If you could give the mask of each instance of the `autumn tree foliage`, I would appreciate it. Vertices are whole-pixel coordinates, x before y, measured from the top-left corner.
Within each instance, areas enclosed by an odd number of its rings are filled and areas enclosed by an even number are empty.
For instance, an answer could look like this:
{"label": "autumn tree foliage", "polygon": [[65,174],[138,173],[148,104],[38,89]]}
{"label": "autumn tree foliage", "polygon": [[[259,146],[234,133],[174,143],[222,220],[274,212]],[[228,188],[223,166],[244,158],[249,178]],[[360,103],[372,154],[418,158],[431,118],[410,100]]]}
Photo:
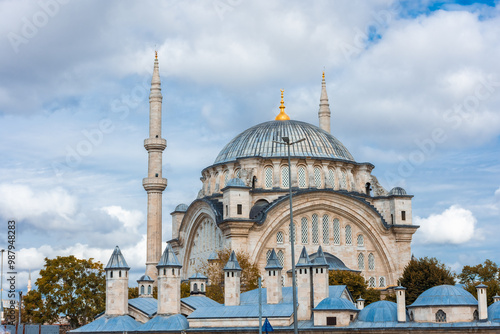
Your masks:
{"label": "autumn tree foliage", "polygon": [[346,285],[355,300],[361,297],[365,300],[365,306],[373,302],[380,300],[380,293],[377,289],[368,288],[368,285],[364,278],[358,272],[343,271],[334,270],[329,272],[329,285]]}
{"label": "autumn tree foliage", "polygon": [[457,275],[460,283],[464,284],[464,288],[472,294],[477,297],[476,286],[481,283],[485,284],[487,287],[487,301],[489,306],[493,301],[493,296],[500,294],[500,286],[499,275],[500,269],[496,263],[488,259],[483,264],[479,264],[475,266],[464,266],[461,273]]}
{"label": "autumn tree foliage", "polygon": [[413,303],[418,297],[422,293],[428,289],[435,286],[447,284],[448,285],[455,285],[455,279],[454,275],[449,268],[435,258],[424,257],[419,259],[413,259],[408,263],[403,272],[402,276],[399,280],[399,285],[407,288],[406,295],[406,304],[408,305]]}
{"label": "autumn tree foliage", "polygon": [[53,259],[45,258],[44,268],[40,272],[40,277],[36,282],[37,289],[29,292],[23,299],[24,307],[24,321],[31,323],[56,323],[60,317],[65,317],[69,322],[72,328],[77,328],[93,320],[94,316],[105,310],[105,276],[103,266],[100,262],[94,262],[92,258],[87,260],[79,259],[74,256],[60,257]]}
{"label": "autumn tree foliage", "polygon": [[[230,249],[224,249],[217,251],[218,260],[204,261],[196,270],[208,277],[209,281],[206,291],[206,296],[220,303],[224,303],[224,272],[223,268],[228,261],[232,250]],[[259,270],[256,264],[250,261],[250,257],[248,253],[241,251],[236,251],[235,253],[239,264],[242,269],[241,278],[241,292],[252,290],[258,287]]]}

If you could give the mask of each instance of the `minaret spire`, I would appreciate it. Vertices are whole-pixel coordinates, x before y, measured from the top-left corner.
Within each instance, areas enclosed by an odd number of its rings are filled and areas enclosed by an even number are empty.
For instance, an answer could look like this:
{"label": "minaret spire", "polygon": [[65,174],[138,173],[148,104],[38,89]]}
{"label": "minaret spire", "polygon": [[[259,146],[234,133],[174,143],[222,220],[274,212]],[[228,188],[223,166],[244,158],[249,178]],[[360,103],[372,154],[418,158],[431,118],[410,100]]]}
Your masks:
{"label": "minaret spire", "polygon": [[329,106],[328,97],[326,89],[325,73],[323,70],[322,79],[322,84],[319,108],[318,117],[319,115],[319,127],[324,130],[330,133],[330,120],[331,114]]}
{"label": "minaret spire", "polygon": [[154,66],[149,99],[150,106],[149,119],[149,137],[144,142],[144,146],[148,152],[148,176],[143,179],[143,185],[147,193],[148,200],[147,211],[147,245],[146,274],[156,281],[157,275],[157,271],[156,266],[160,259],[162,252],[162,193],[167,185],[167,179],[162,177],[162,154],[166,146],[166,140],[161,137],[161,124],[162,104],[161,83],[159,73],[159,65],[157,55],[157,50],[155,54]]}
{"label": "minaret spire", "polygon": [[31,270],[29,270],[29,276],[27,286],[27,290],[28,294],[30,292],[32,287],[31,282]]}

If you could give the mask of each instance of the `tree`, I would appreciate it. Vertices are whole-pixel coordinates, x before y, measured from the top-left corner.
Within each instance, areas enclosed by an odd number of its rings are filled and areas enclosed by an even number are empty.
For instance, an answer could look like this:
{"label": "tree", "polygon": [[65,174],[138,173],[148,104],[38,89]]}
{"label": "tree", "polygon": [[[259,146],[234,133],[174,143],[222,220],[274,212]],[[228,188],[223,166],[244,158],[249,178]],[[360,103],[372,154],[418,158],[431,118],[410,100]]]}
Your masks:
{"label": "tree", "polygon": [[465,289],[475,296],[477,295],[476,286],[481,283],[485,284],[487,287],[487,300],[489,305],[493,302],[492,297],[500,293],[499,273],[500,269],[497,264],[488,259],[484,263],[474,266],[464,266],[461,273],[457,277],[464,286]]}
{"label": "tree", "polygon": [[[139,296],[139,288],[137,287],[129,287],[128,290],[128,297],[129,301],[131,299],[138,298]],[[157,299],[157,293],[158,289],[155,285],[153,288],[152,294],[153,298]]]}
{"label": "tree", "polygon": [[365,298],[365,306],[373,302],[380,300],[380,291],[370,288],[369,290],[367,282],[359,273],[347,271],[340,271],[334,270],[329,272],[329,285],[346,285],[355,300],[360,297]]}
{"label": "tree", "polygon": [[455,279],[453,274],[448,267],[441,263],[435,258],[424,257],[419,259],[412,259],[405,268],[402,276],[399,280],[399,285],[407,288],[406,295],[406,304],[408,305],[414,302],[421,293],[432,287],[445,284],[451,285],[455,285]]}
{"label": "tree", "polygon": [[29,322],[47,323],[51,324],[57,322],[60,316],[66,317],[73,329],[92,321],[94,316],[105,310],[105,278],[103,266],[100,262],[94,262],[92,258],[87,260],[79,259],[73,256],[63,257],[59,256],[54,259],[45,258],[45,264],[36,282],[37,290],[30,291],[24,298],[26,318]]}
{"label": "tree", "polygon": [[182,282],[181,285],[181,298],[185,298],[190,296],[190,286],[189,282]]}
{"label": "tree", "polygon": [[[209,278],[209,285],[206,290],[206,296],[220,303],[224,303],[224,273],[223,268],[228,261],[231,253],[231,249],[224,249],[217,251],[218,260],[208,262],[208,261],[203,262],[197,269],[197,271],[202,273]],[[249,254],[242,251],[237,251],[236,256],[239,264],[242,269],[241,278],[241,292],[252,290],[258,288],[258,278],[260,274],[259,270],[256,264],[251,262]]]}

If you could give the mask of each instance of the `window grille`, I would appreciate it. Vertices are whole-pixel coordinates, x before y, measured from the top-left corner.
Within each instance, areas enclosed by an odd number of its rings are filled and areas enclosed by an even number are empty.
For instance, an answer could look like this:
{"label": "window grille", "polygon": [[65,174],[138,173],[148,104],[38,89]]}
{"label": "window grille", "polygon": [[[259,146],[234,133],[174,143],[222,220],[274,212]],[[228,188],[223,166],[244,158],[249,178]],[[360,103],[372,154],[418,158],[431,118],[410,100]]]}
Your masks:
{"label": "window grille", "polygon": [[306,186],[306,171],[304,167],[302,166],[301,165],[298,169],[298,186],[301,188],[305,188]]}
{"label": "window grille", "polygon": [[359,253],[358,256],[358,269],[360,270],[364,270],[365,268],[365,264],[364,255],[363,253]]}
{"label": "window grille", "polygon": [[144,285],[141,285],[141,294],[142,296],[145,292],[145,288]]}
{"label": "window grille", "polygon": [[307,244],[308,242],[308,222],[307,218],[303,217],[301,220],[301,240],[303,244]]}
{"label": "window grille", "polygon": [[333,223],[334,239],[334,244],[336,245],[340,245],[340,224],[338,219],[334,219]]}
{"label": "window grille", "polygon": [[283,274],[281,277],[281,286],[284,287],[285,285],[285,277]]}
{"label": "window grille", "polygon": [[148,293],[148,294],[152,294],[151,287],[151,285],[148,285],[148,291],[147,289]]}
{"label": "window grille", "polygon": [[289,171],[288,166],[283,166],[281,169],[281,179],[282,187],[284,188],[288,188],[289,186]]}
{"label": "window grille", "polygon": [[219,174],[217,173],[215,176],[215,191],[219,191],[219,182],[220,182],[219,178]]}
{"label": "window grille", "polygon": [[228,171],[225,171],[224,174],[224,187],[226,187],[229,180],[229,175]]}
{"label": "window grille", "polygon": [[265,170],[265,188],[270,189],[273,187],[273,168],[271,167],[266,167]]}
{"label": "window grille", "polygon": [[446,313],[442,310],[438,310],[436,314],[436,322],[446,322]]}
{"label": "window grille", "polygon": [[346,188],[347,190],[347,176],[345,171],[343,170],[341,171],[340,188],[345,190]]}
{"label": "window grille", "polygon": [[279,261],[281,266],[284,266],[284,254],[282,250],[279,250],[277,254],[277,257]]}
{"label": "window grille", "polygon": [[269,250],[266,252],[266,263],[268,261],[272,252],[273,251]]}
{"label": "window grille", "polygon": [[370,277],[369,279],[368,286],[371,288],[375,288],[376,284],[376,282],[375,277]]}
{"label": "window grille", "polygon": [[329,185],[331,188],[335,188],[335,173],[334,169],[329,169],[328,172]]}
{"label": "window grille", "polygon": [[362,234],[359,234],[357,237],[357,245],[360,247],[364,246],[364,238]]}
{"label": "window grille", "polygon": [[316,188],[321,188],[322,184],[321,171],[319,167],[315,167],[314,170],[314,180]]}
{"label": "window grille", "polygon": [[319,231],[318,220],[318,216],[317,214],[313,214],[312,217],[312,243],[314,244],[318,244],[319,242]]}
{"label": "window grille", "polygon": [[324,215],[322,220],[323,222],[323,243],[325,244],[329,244],[329,217],[328,215]]}
{"label": "window grille", "polygon": [[385,281],[385,277],[380,277],[379,280],[379,287],[385,287],[386,285]]}
{"label": "window grille", "polygon": [[283,232],[279,231],[276,236],[277,244],[283,244],[284,239],[283,236]]}
{"label": "window grille", "polygon": [[[296,236],[297,238],[297,230],[295,222],[293,224],[293,242],[295,243],[297,239]],[[292,240],[292,231],[290,227],[290,240]]]}
{"label": "window grille", "polygon": [[240,178],[240,169],[237,169],[235,172],[235,176],[238,178]]}
{"label": "window grille", "polygon": [[345,240],[347,245],[352,245],[352,230],[350,225],[346,225],[345,230]]}
{"label": "window grille", "polygon": [[373,254],[374,253],[370,253],[368,256],[368,269],[370,270],[374,270],[375,268],[375,258]]}

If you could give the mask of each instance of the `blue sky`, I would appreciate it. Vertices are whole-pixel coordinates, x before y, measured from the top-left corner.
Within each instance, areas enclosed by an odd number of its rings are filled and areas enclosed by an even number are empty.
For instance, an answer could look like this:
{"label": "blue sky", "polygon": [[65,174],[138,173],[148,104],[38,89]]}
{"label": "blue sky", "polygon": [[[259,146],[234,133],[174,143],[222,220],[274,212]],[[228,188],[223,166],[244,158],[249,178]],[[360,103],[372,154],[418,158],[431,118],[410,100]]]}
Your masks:
{"label": "blue sky", "polygon": [[163,155],[163,169],[169,183],[163,198],[164,241],[170,239],[170,213],[178,203],[191,203],[201,187],[200,172],[234,136],[253,125],[273,119],[278,112],[280,89],[284,88],[286,109],[291,118],[316,124],[322,72],[324,68],[332,113],[332,133],[348,148],[357,161],[374,163],[374,173],[386,189],[401,185],[413,196],[413,220],[422,226],[415,236],[412,250],[416,256],[435,256],[457,271],[465,264],[477,264],[488,258],[500,263],[498,243],[500,208],[500,15],[497,1],[474,2],[470,1],[344,1],[328,2],[219,0],[200,2],[170,1],[162,2],[42,0],[38,1],[0,1],[0,136],[0,218],[4,227],[9,218],[17,221],[19,288],[25,289],[29,269],[35,280],[45,257],[73,254],[106,262],[117,244],[133,269],[132,278],[144,272],[146,195],[141,183],[147,172],[147,155],[142,142],[148,135],[148,98],[155,47],[159,52],[163,98],[163,136],[169,144]]}

